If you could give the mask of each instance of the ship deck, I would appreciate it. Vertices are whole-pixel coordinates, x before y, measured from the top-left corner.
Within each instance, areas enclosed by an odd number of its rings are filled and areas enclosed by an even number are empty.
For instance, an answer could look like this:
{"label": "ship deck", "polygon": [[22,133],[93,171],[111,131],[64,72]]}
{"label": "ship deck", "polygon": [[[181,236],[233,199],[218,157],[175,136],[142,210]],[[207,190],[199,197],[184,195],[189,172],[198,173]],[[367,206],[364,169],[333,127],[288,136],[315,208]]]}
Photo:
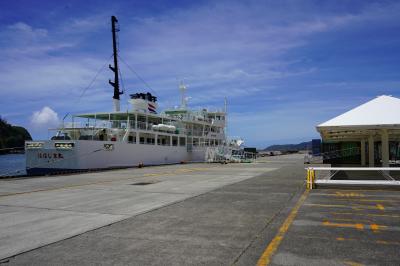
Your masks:
{"label": "ship deck", "polygon": [[265,265],[269,263],[275,265],[352,265],[375,264],[399,265],[398,253],[400,234],[399,224],[400,218],[399,191],[369,190],[318,189],[306,192],[304,188],[305,174],[302,155],[291,155],[262,158],[258,163],[238,164],[191,164],[150,167],[71,175],[0,180],[0,262],[16,265],[26,264],[41,265],[111,264],[124,265],[186,265],[190,264],[223,265]]}

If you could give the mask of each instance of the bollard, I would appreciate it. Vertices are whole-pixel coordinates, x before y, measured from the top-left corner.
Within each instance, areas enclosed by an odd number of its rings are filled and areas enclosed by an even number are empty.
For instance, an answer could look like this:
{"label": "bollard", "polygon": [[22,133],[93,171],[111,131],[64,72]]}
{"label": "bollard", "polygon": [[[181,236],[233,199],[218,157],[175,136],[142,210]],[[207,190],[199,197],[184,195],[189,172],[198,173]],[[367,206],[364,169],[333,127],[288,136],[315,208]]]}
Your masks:
{"label": "bollard", "polygon": [[307,169],[307,184],[306,188],[308,189],[312,189],[315,188],[315,173],[314,169],[308,168]]}
{"label": "bollard", "polygon": [[314,189],[315,187],[315,171],[314,169],[310,169],[310,189]]}

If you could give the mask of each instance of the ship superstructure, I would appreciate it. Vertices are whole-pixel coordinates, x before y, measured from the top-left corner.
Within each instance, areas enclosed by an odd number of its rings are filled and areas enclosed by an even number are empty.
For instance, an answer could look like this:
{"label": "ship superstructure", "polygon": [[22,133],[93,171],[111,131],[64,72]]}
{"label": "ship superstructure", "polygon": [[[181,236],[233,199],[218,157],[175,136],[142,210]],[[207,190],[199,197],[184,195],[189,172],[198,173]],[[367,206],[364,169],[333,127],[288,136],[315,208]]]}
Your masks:
{"label": "ship superstructure", "polygon": [[113,15],[112,22],[114,65],[109,67],[115,73],[114,81],[108,81],[114,88],[113,102],[115,111],[73,115],[71,121],[53,130],[54,136],[48,141],[32,141],[26,142],[27,174],[44,174],[79,170],[102,169],[143,165],[149,165],[170,164],[184,162],[202,162],[228,158],[233,150],[239,147],[226,140],[226,110],[209,110],[205,109],[194,111],[187,108],[186,87],[182,82],[179,87],[182,97],[180,107],[158,112],[157,98],[149,92],[142,92],[129,95],[131,107],[128,111],[120,111],[120,100],[119,95],[123,93],[119,90],[118,65],[116,43],[116,26],[117,20]]}

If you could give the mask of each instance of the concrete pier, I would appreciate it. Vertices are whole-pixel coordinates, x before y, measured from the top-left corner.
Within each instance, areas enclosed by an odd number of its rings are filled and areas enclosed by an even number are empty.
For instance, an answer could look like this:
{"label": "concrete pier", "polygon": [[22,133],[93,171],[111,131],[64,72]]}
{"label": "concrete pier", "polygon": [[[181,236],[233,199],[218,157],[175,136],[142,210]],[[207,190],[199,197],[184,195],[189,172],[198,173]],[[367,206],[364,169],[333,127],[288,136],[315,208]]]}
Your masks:
{"label": "concrete pier", "polygon": [[[396,240],[400,235],[393,219],[400,217],[397,205],[388,205],[399,199],[394,192],[386,199],[383,191],[373,192],[373,203],[352,203],[345,200],[351,196],[364,195],[367,200],[367,192],[348,194],[336,191],[314,190],[305,198],[304,186],[305,176],[302,154],[286,156],[268,157],[257,163],[241,164],[197,164],[177,165],[131,169],[75,175],[5,180],[0,180],[0,262],[12,265],[93,265],[233,265],[267,265],[260,258],[269,258],[268,263],[278,265],[307,265],[311,262],[316,264],[343,265],[347,260],[355,263],[359,260],[358,256],[335,251],[350,244],[341,238],[357,239],[361,237],[371,244],[364,246],[358,241],[350,242],[354,249],[367,248],[362,254],[375,250],[373,261],[398,262]],[[334,215],[326,216],[325,212],[330,211],[325,205],[331,205],[332,211],[342,213],[341,218],[358,219],[352,208],[361,205],[371,223],[362,226],[366,230],[370,228],[373,235],[361,233],[357,226],[346,228],[346,235],[325,230],[341,230],[340,225],[354,223],[336,221]],[[279,233],[283,242],[270,252],[269,247]],[[314,252],[313,240],[321,245],[318,252]],[[375,226],[373,214],[381,215]],[[297,216],[292,214],[295,208],[299,208]],[[372,247],[376,241],[382,244]]]}

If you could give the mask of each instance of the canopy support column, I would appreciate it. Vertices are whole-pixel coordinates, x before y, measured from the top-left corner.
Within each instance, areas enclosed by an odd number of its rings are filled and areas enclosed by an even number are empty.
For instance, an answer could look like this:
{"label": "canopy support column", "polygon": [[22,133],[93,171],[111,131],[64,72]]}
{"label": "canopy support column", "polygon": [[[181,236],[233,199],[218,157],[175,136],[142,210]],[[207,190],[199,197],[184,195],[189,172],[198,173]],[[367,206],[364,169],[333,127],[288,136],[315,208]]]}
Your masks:
{"label": "canopy support column", "polygon": [[382,151],[382,166],[385,167],[389,167],[389,142],[388,133],[386,129],[383,129],[381,133]]}
{"label": "canopy support column", "polygon": [[362,139],[361,142],[360,148],[361,162],[361,166],[365,166],[366,164],[366,156],[365,143],[365,139]]}
{"label": "canopy support column", "polygon": [[374,167],[374,139],[372,135],[370,135],[368,140],[368,144],[369,160],[369,167]]}

